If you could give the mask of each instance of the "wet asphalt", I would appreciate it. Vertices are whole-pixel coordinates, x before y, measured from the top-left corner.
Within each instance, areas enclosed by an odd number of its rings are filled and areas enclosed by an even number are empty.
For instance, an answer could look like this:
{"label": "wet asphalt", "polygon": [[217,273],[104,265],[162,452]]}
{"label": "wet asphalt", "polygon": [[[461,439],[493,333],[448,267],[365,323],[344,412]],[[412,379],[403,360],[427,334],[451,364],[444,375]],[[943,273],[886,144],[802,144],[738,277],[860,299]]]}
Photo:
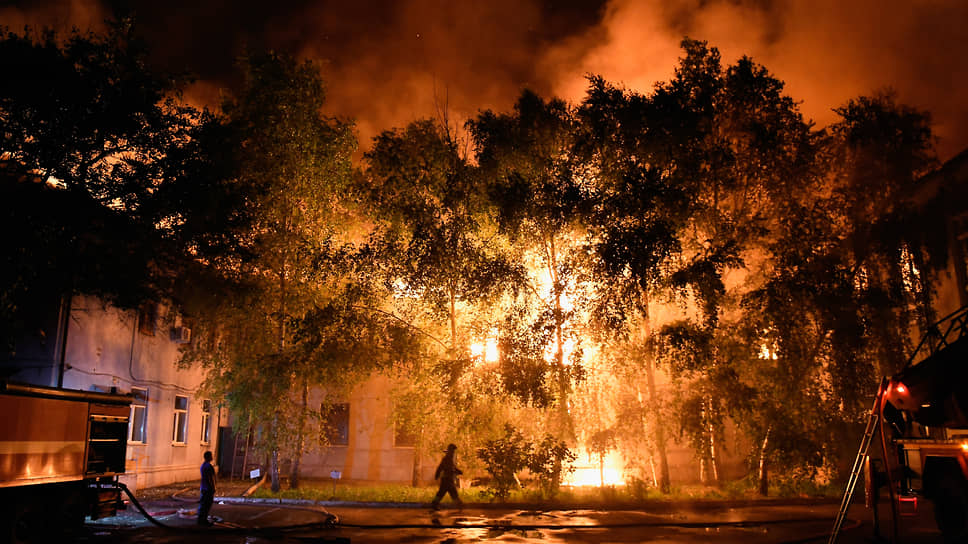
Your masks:
{"label": "wet asphalt", "polygon": [[[556,544],[570,542],[603,544],[644,542],[670,544],[706,542],[728,544],[797,544],[811,542],[826,543],[839,505],[828,501],[776,501],[744,504],[724,502],[665,502],[615,510],[593,509],[529,509],[476,504],[461,510],[445,507],[438,512],[419,505],[390,505],[331,503],[321,504],[274,501],[257,501],[222,498],[211,509],[217,521],[213,527],[197,527],[194,503],[187,500],[151,501],[143,506],[164,527],[151,523],[133,507],[115,517],[89,522],[82,532],[71,536],[72,541],[96,543],[234,543],[255,544],[267,542],[306,543],[434,543],[447,544],[491,542]],[[923,506],[917,516],[901,518],[898,543],[923,544],[943,542],[933,523],[930,506]],[[872,512],[860,504],[851,507],[846,525],[837,542],[845,544],[876,542]],[[892,533],[889,510],[882,506],[880,534],[888,538]]]}

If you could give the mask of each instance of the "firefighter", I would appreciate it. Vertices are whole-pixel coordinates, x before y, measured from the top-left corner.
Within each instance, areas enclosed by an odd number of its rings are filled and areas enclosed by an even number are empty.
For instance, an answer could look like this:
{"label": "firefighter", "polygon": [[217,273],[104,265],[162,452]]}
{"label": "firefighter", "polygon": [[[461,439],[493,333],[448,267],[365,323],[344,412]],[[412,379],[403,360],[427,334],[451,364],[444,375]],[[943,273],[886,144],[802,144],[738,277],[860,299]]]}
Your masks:
{"label": "firefighter", "polygon": [[214,468],[211,463],[213,456],[212,451],[205,451],[203,455],[204,460],[200,468],[201,479],[200,490],[200,495],[198,514],[198,525],[205,526],[211,526],[212,522],[207,518],[214,500],[216,475]]}
{"label": "firefighter", "polygon": [[440,479],[439,489],[431,504],[433,509],[438,509],[441,500],[445,494],[449,494],[454,502],[457,503],[459,508],[463,508],[463,503],[458,495],[457,486],[457,476],[463,472],[455,466],[454,457],[457,447],[455,444],[449,444],[443,457],[435,472],[435,479]]}

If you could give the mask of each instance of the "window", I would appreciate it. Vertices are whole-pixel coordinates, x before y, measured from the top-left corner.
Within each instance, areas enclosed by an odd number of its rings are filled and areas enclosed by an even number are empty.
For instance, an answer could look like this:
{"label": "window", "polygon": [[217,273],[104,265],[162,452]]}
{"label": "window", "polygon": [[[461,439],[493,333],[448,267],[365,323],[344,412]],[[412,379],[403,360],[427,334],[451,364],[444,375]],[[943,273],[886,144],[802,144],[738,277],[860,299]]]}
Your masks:
{"label": "window", "polygon": [[345,403],[322,404],[321,408],[323,419],[323,432],[328,444],[335,446],[347,446],[349,443],[349,404]]}
{"label": "window", "polygon": [[138,328],[140,333],[149,336],[154,336],[155,334],[158,318],[158,309],[157,304],[149,302],[142,305],[139,310],[138,319]]}
{"label": "window", "polygon": [[131,393],[133,397],[131,407],[129,441],[135,443],[146,443],[147,435],[146,430],[148,398],[148,390],[140,388],[132,387]]}
{"label": "window", "polygon": [[416,438],[413,432],[405,427],[398,421],[394,426],[394,447],[414,447],[416,444]]}
{"label": "window", "polygon": [[188,419],[188,397],[180,396],[176,395],[174,403],[173,428],[172,441],[177,444],[185,444],[186,442]]}
{"label": "window", "polygon": [[396,411],[396,416],[393,421],[394,433],[394,439],[393,443],[394,447],[414,447],[416,444],[416,438],[409,414],[404,411]]}
{"label": "window", "polygon": [[202,444],[210,444],[211,424],[212,400],[202,400],[202,410],[201,441]]}

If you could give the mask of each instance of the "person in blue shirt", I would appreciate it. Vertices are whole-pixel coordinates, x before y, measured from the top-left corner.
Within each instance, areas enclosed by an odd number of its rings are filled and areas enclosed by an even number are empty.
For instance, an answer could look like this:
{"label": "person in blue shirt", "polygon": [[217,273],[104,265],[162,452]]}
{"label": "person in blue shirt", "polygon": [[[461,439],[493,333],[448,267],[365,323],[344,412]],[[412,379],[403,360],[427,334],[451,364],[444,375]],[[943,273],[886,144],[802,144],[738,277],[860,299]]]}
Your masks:
{"label": "person in blue shirt", "polygon": [[204,461],[200,468],[201,479],[200,490],[200,497],[198,513],[198,525],[207,526],[211,526],[212,522],[207,518],[214,500],[216,476],[214,468],[211,463],[213,456],[212,451],[205,451],[203,455]]}

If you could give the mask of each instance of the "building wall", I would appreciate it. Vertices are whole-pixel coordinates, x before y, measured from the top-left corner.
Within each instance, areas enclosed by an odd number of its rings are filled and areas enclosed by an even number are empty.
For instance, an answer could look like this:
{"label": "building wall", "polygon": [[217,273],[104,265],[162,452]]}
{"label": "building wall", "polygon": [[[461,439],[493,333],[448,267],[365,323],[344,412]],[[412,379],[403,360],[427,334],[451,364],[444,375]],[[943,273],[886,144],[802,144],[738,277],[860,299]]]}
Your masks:
{"label": "building wall", "polygon": [[[339,471],[341,479],[351,479],[357,482],[386,482],[407,484],[411,482],[415,451],[413,447],[394,445],[394,431],[391,418],[390,383],[384,376],[374,375],[355,389],[349,397],[342,399],[330,399],[329,402],[344,402],[349,404],[349,439],[347,445],[313,448],[302,457],[301,476],[313,478],[330,478],[333,471]],[[675,426],[670,423],[667,427],[667,452],[673,484],[697,483],[701,480],[700,465],[692,448],[676,440]],[[745,461],[752,445],[731,425],[727,425],[725,441],[717,447],[723,480],[742,478],[749,471]],[[420,469],[420,480],[431,483],[439,456],[423,457]],[[586,451],[580,450],[577,465],[592,467],[597,475],[597,462],[586,461]],[[322,391],[315,391],[310,402],[316,406],[328,401]],[[464,457],[474,452],[458,452]],[[668,387],[667,377],[660,380]],[[257,464],[259,460],[249,460]]]}
{"label": "building wall", "polygon": [[[303,474],[312,477],[329,478],[332,471],[340,471],[341,477],[360,481],[410,483],[413,463],[414,447],[395,447],[393,426],[390,417],[389,382],[384,376],[374,375],[363,384],[357,387],[347,399],[339,399],[350,404],[349,417],[349,439],[347,445],[324,447],[303,456]],[[316,391],[312,401],[316,406],[328,401],[322,391]],[[426,475],[432,476],[433,467],[422,467],[422,478],[429,479]]]}
{"label": "building wall", "polygon": [[[147,414],[144,440],[132,442],[130,424],[125,475],[122,479],[132,489],[197,479],[203,451],[216,450],[220,413],[216,403],[211,403],[210,440],[202,443],[202,407],[204,398],[197,391],[205,377],[200,368],[178,368],[180,344],[171,339],[172,313],[165,306],[159,306],[154,326],[139,327],[138,312],[120,310],[93,297],[77,296],[72,299],[68,324],[63,387],[82,390],[115,391],[128,394],[135,387],[147,390]],[[184,443],[174,443],[173,435],[176,396],[187,397],[187,430]],[[142,330],[153,330],[153,334],[146,334]]]}

